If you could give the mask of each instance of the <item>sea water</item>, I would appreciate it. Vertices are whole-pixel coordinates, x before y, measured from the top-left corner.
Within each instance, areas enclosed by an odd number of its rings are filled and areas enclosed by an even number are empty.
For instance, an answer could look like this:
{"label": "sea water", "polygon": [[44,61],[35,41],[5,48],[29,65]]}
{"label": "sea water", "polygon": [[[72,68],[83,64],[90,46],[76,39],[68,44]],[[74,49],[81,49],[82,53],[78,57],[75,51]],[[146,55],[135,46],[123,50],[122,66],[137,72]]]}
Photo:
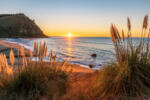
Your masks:
{"label": "sea water", "polygon": [[[94,67],[95,68],[101,68],[101,66],[105,64],[113,61],[114,59],[115,61],[115,55],[113,43],[112,44],[111,38],[93,37],[74,37],[70,38],[64,37],[52,37],[48,38],[44,38],[28,39],[24,39],[20,38],[16,39],[7,38],[6,41],[8,42],[15,43],[19,45],[24,45],[25,48],[33,50],[34,45],[34,41],[46,41],[48,49],[48,52],[53,51],[53,53],[57,55],[57,61],[59,61],[63,62],[66,58],[70,58],[71,59],[67,62],[70,63],[71,63],[83,65],[88,67],[91,63]],[[45,57],[45,61],[48,61],[49,59],[49,54],[46,59]],[[97,55],[97,57],[93,57],[90,55],[95,54]]]}

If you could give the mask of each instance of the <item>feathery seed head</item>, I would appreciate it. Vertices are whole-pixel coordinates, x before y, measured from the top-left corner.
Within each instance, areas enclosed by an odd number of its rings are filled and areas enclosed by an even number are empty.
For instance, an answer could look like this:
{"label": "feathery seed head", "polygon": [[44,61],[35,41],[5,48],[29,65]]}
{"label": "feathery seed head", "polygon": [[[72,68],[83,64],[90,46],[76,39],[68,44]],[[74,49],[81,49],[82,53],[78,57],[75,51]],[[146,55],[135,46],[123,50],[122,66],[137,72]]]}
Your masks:
{"label": "feathery seed head", "polygon": [[131,18],[127,17],[127,21],[128,31],[131,31],[131,24],[130,19]]}
{"label": "feathery seed head", "polygon": [[111,23],[110,34],[111,32],[112,42],[115,42],[114,29],[113,23],[112,25]]}
{"label": "feathery seed head", "polygon": [[30,52],[30,61],[32,61],[33,54],[31,49],[29,52]]}
{"label": "feathery seed head", "polygon": [[144,18],[143,23],[143,29],[147,29],[148,25],[148,16],[147,14]]}
{"label": "feathery seed head", "polygon": [[15,59],[14,54],[12,49],[11,49],[10,53],[10,57],[9,55],[11,64],[13,67]]}
{"label": "feathery seed head", "polygon": [[125,41],[125,37],[123,29],[122,32],[122,40]]}
{"label": "feathery seed head", "polygon": [[115,25],[112,24],[110,29],[112,40],[112,42],[118,42],[119,43],[121,38],[118,30],[115,26]]}
{"label": "feathery seed head", "polygon": [[49,54],[50,60],[51,63],[52,61],[53,55],[52,50]]}
{"label": "feathery seed head", "polygon": [[47,45],[45,48],[45,53],[44,55],[46,58],[47,54]]}

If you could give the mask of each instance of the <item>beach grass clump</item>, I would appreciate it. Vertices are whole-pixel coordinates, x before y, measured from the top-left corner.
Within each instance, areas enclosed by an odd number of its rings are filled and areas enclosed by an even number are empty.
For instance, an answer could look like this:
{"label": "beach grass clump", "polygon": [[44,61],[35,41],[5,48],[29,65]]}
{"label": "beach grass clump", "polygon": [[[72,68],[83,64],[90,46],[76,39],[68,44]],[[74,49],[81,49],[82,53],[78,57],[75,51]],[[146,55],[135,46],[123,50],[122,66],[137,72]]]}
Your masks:
{"label": "beach grass clump", "polygon": [[94,84],[93,95],[97,98],[95,99],[110,100],[142,100],[147,99],[149,98],[150,88],[150,57],[149,40],[148,23],[148,17],[147,14],[144,18],[141,36],[141,37],[137,39],[140,40],[136,43],[135,44],[132,37],[131,28],[131,23],[129,18],[128,17],[127,22],[128,30],[126,38],[123,30],[122,33],[122,37],[121,37],[119,32],[115,25],[111,25],[111,33],[112,41],[114,45],[115,53],[116,57],[116,61],[114,61],[110,64],[104,66],[103,70],[99,71],[95,78],[96,78]]}
{"label": "beach grass clump", "polygon": [[[23,45],[21,48],[18,53],[18,59],[22,59],[19,61],[23,62],[21,64],[15,65],[15,59],[14,54],[12,49],[10,52],[9,60],[11,65],[11,67],[8,63],[5,54],[0,54],[0,98],[3,98],[3,100],[53,100],[58,99],[64,94],[65,94],[69,86],[68,77],[68,73],[62,69],[65,67],[66,60],[61,64],[57,64],[56,59],[56,54],[54,57],[52,51],[50,53],[50,62],[44,62],[44,59],[47,55],[47,48],[46,43],[42,44],[43,43],[38,44],[38,42],[35,42],[36,45],[35,48],[34,52],[32,54],[32,51],[29,51],[30,57],[28,58],[27,59]],[[36,54],[37,60],[38,61],[32,61],[34,54]]]}
{"label": "beach grass clump", "polygon": [[7,99],[14,97],[13,99],[15,99],[20,100],[21,98],[24,100],[40,100],[44,98],[47,100],[52,100],[53,98],[57,98],[61,96],[66,92],[68,85],[68,74],[60,69],[53,68],[48,66],[48,64],[40,64],[40,62],[37,66],[37,64],[30,64],[25,67],[19,72],[14,72],[14,74],[12,76],[3,78],[4,79],[0,80],[1,83],[0,88],[0,94],[4,94],[2,95]]}

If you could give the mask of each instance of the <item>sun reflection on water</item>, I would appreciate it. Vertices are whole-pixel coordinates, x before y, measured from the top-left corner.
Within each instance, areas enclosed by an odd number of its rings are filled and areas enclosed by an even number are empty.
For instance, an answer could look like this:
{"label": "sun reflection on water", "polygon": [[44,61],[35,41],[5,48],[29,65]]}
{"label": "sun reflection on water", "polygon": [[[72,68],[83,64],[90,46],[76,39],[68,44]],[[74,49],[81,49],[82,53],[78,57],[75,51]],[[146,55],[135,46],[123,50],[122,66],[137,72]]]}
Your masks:
{"label": "sun reflection on water", "polygon": [[66,49],[67,51],[67,56],[69,57],[73,55],[71,55],[72,49],[72,38],[68,38],[67,40],[67,44],[68,44]]}

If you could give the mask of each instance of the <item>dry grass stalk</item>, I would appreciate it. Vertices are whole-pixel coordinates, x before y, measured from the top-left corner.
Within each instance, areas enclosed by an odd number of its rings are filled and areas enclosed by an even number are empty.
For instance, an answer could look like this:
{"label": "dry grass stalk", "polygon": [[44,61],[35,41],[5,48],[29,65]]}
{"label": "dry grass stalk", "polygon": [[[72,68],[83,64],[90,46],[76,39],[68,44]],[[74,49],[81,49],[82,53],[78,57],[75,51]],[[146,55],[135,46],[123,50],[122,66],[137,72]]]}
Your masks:
{"label": "dry grass stalk", "polygon": [[41,53],[42,57],[44,57],[45,49],[45,44],[43,44],[41,49],[42,51],[42,55]]}
{"label": "dry grass stalk", "polygon": [[8,64],[7,59],[5,54],[0,54],[0,73],[12,74],[13,70],[13,68],[10,68]]}
{"label": "dry grass stalk", "polygon": [[143,29],[147,29],[148,27],[148,16],[147,14],[144,18],[143,23]]}
{"label": "dry grass stalk", "polygon": [[29,50],[30,54],[30,62],[32,62],[32,59],[33,55],[32,50]]}
{"label": "dry grass stalk", "polygon": [[3,68],[3,54],[0,54],[0,72],[2,72]]}
{"label": "dry grass stalk", "polygon": [[122,40],[125,41],[125,37],[123,29],[122,32]]}
{"label": "dry grass stalk", "polygon": [[45,52],[44,57],[47,57],[47,45],[45,48]]}
{"label": "dry grass stalk", "polygon": [[21,56],[23,57],[22,62],[23,66],[26,66],[27,65],[27,61],[25,56],[24,47],[23,45],[21,48]]}
{"label": "dry grass stalk", "polygon": [[39,43],[39,49],[38,56],[41,61],[41,50],[42,52],[41,47],[42,49],[41,44],[41,40]]}
{"label": "dry grass stalk", "polygon": [[7,67],[6,72],[8,75],[12,75],[13,73],[13,67],[9,68],[10,67]]}
{"label": "dry grass stalk", "polygon": [[113,24],[112,23],[110,30],[111,35],[112,39],[111,37],[113,44],[115,42],[115,38],[114,33],[115,35],[114,30]]}
{"label": "dry grass stalk", "polygon": [[18,66],[19,69],[19,64],[20,54],[20,50],[21,49],[17,48],[17,58],[18,62],[17,60]]}
{"label": "dry grass stalk", "polygon": [[[65,59],[65,60],[62,64],[61,69],[65,71],[68,70],[68,66],[67,68],[65,65],[69,59],[70,61],[71,59],[72,58],[69,58]],[[71,72],[72,70],[72,66],[71,69],[67,72]]]}
{"label": "dry grass stalk", "polygon": [[52,62],[53,56],[52,50],[49,54],[50,60],[50,62]]}
{"label": "dry grass stalk", "polygon": [[[121,40],[123,41],[128,40],[125,42],[119,42],[118,40],[117,33],[120,33],[116,30],[117,28],[113,25],[112,24],[110,30],[112,38],[112,42],[114,43],[116,56],[116,62],[112,63],[112,65],[108,66],[104,72],[107,72],[103,74],[107,76],[108,74],[108,79],[104,76],[103,78],[106,80],[109,80],[113,82],[107,83],[105,80],[103,85],[105,87],[104,89],[102,85],[99,87],[105,90],[98,94],[101,94],[102,97],[106,96],[106,97],[111,93],[113,97],[116,97],[122,95],[129,97],[127,96],[141,97],[145,98],[144,97],[143,95],[148,95],[146,90],[150,91],[149,90],[149,85],[147,85],[147,83],[149,84],[150,82],[149,78],[150,76],[149,72],[150,60],[150,51],[149,46],[150,42],[149,38],[149,34],[146,34],[147,38],[148,39],[146,39],[142,37],[144,35],[141,35],[141,41],[137,44],[132,43],[131,29],[131,25],[129,17],[127,19],[128,32],[128,36],[127,39],[125,38],[123,30],[122,31],[122,36]],[[147,14],[144,18],[143,24],[143,28],[142,30],[146,30],[148,26],[148,18]],[[113,74],[115,75],[109,75],[109,73]],[[111,91],[108,90],[111,88]],[[142,32],[141,34],[143,34],[143,31]],[[117,75],[116,73],[117,71]]]}
{"label": "dry grass stalk", "polygon": [[115,25],[114,26],[114,27],[116,35],[116,39],[119,43],[121,38],[119,32]]}
{"label": "dry grass stalk", "polygon": [[39,48],[39,45],[37,40],[36,45],[36,54],[38,55],[39,50],[38,52]]}
{"label": "dry grass stalk", "polygon": [[110,31],[112,38],[112,42],[117,43],[118,42],[119,43],[121,38],[118,30],[115,25],[112,24],[110,30]]}
{"label": "dry grass stalk", "polygon": [[34,53],[37,57],[37,43],[38,42],[34,41]]}
{"label": "dry grass stalk", "polygon": [[3,53],[1,59],[3,59],[2,62],[4,66],[5,67],[9,67],[5,53],[4,55]]}
{"label": "dry grass stalk", "polygon": [[38,41],[34,41],[34,53],[37,57],[38,53]]}
{"label": "dry grass stalk", "polygon": [[131,30],[131,25],[130,18],[128,16],[127,20],[128,32],[132,31]]}
{"label": "dry grass stalk", "polygon": [[66,63],[69,59],[70,58],[66,59],[65,60],[62,65],[61,68],[62,66],[62,71]]}
{"label": "dry grass stalk", "polygon": [[14,55],[13,50],[11,48],[10,54],[9,58],[10,56],[10,61],[13,68],[14,65],[15,58]]}
{"label": "dry grass stalk", "polygon": [[23,67],[27,65],[28,63],[26,57],[24,55],[23,60]]}
{"label": "dry grass stalk", "polygon": [[56,56],[57,58],[56,54],[53,58],[54,59],[54,63],[56,63]]}
{"label": "dry grass stalk", "polygon": [[40,40],[39,44],[37,40],[37,43],[35,40],[34,43],[34,52],[37,56],[38,55],[39,60],[43,62],[44,58],[48,57],[47,56],[47,47],[46,42],[45,40],[43,44],[41,40]]}
{"label": "dry grass stalk", "polygon": [[29,64],[28,63],[26,57],[24,58],[25,60],[25,65]]}
{"label": "dry grass stalk", "polygon": [[44,41],[43,48],[44,51],[42,52],[45,52],[46,45],[46,41]]}
{"label": "dry grass stalk", "polygon": [[34,51],[36,51],[36,41],[34,41]]}

